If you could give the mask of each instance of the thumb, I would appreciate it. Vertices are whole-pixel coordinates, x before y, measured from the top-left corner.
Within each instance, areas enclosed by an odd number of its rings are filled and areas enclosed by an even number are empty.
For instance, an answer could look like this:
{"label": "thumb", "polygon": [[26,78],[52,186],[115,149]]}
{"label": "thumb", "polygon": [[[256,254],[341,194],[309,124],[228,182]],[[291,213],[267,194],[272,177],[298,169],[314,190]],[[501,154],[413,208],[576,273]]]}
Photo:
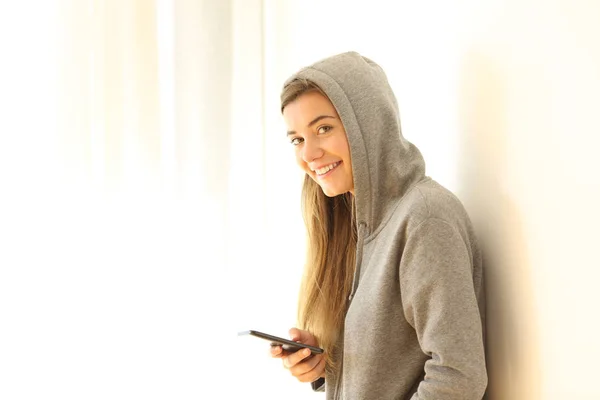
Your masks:
{"label": "thumb", "polygon": [[313,337],[310,333],[310,332],[296,328],[291,328],[289,331],[290,338],[294,341],[298,341],[302,343],[309,344],[314,341]]}

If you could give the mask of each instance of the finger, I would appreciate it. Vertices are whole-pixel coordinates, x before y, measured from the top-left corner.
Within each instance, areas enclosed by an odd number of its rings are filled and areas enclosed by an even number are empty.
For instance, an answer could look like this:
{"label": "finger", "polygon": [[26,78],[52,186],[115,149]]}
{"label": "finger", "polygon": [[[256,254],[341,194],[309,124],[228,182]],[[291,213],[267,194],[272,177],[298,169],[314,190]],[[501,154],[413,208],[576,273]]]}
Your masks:
{"label": "finger", "polygon": [[269,352],[271,356],[271,357],[278,358],[279,358],[283,356],[283,350],[281,346],[271,346]]}
{"label": "finger", "polygon": [[300,382],[304,382],[306,383],[313,382],[320,378],[323,373],[325,369],[326,361],[325,357],[321,357],[319,361],[315,367],[311,370],[297,377]]}
{"label": "finger", "polygon": [[309,358],[302,361],[290,368],[290,372],[291,372],[293,376],[298,377],[307,373],[313,370],[319,363],[323,357],[321,356],[314,356]]}
{"label": "finger", "polygon": [[291,340],[294,341],[300,341],[301,337],[301,333],[299,329],[295,328],[291,328],[289,331],[289,335]]}
{"label": "finger", "polygon": [[288,351],[283,349],[281,345],[274,345],[276,346],[271,346],[271,348],[269,351],[269,353],[272,357],[277,358],[281,358],[286,357],[292,354],[292,353]]}
{"label": "finger", "polygon": [[288,356],[283,358],[283,362],[285,367],[288,368],[292,368],[292,367],[311,355],[311,351],[310,350],[305,348],[297,351],[293,353]]}

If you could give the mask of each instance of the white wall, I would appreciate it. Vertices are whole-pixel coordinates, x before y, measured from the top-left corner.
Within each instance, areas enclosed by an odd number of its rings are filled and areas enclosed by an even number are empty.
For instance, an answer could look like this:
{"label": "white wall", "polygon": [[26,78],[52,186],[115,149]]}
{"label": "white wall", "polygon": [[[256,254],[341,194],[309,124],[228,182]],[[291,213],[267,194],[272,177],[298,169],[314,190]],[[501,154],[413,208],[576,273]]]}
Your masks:
{"label": "white wall", "polygon": [[296,292],[291,291],[300,267],[296,243],[303,243],[297,198],[299,183],[295,178],[291,150],[286,150],[277,106],[280,86],[286,77],[300,67],[337,52],[355,49],[380,63],[386,71],[399,100],[404,135],[420,147],[428,164],[428,174],[456,192],[467,206],[477,226],[486,256],[488,307],[490,394],[492,399],[599,399],[600,389],[593,383],[600,351],[597,339],[600,333],[596,307],[600,302],[600,292],[595,289],[600,273],[600,263],[594,246],[600,217],[597,207],[600,202],[600,162],[596,154],[600,141],[600,94],[599,2],[587,1],[437,1],[415,2],[280,1],[266,0],[266,115],[267,199],[274,199],[268,208],[268,242],[275,246],[277,275],[261,277],[271,292],[284,299],[277,309],[291,314]]}

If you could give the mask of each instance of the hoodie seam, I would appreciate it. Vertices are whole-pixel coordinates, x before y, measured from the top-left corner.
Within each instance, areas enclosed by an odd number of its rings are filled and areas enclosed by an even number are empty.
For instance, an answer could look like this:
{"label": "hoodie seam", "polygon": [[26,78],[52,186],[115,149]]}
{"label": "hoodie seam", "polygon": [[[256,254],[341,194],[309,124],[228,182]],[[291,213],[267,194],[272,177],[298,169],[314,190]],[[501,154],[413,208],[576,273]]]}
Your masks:
{"label": "hoodie seam", "polygon": [[417,187],[417,189],[422,198],[427,210],[427,219],[431,217],[431,211],[428,199],[427,198],[424,194],[421,188]]}
{"label": "hoodie seam", "polygon": [[[465,241],[460,232],[455,225],[448,221],[442,218],[433,216],[428,216],[415,227],[412,232],[408,233],[408,237],[415,234],[415,232],[421,228],[426,222],[433,221],[438,221],[449,227],[452,232],[456,235],[461,242],[466,253],[470,254],[469,250]],[[471,259],[471,257],[468,258]]]}
{"label": "hoodie seam", "polygon": [[425,197],[420,189],[418,185],[424,181],[429,179],[428,177],[424,177],[424,179],[418,182],[411,186],[398,201],[395,206],[389,214],[385,221],[382,222],[379,226],[372,234],[365,238],[363,244],[366,245],[377,237],[383,230],[387,225],[392,218],[398,208],[405,201],[407,197],[413,190],[417,190],[423,199],[427,209],[427,215],[425,219],[429,218],[431,215],[429,206]]}
{"label": "hoodie seam", "polygon": [[[430,217],[432,216],[426,218],[417,225],[407,236],[408,241],[425,223],[430,222],[438,221],[449,227],[453,234],[459,239],[463,246],[463,249],[468,255],[469,253],[467,245],[461,235],[457,228],[452,224],[444,219],[437,217]],[[399,266],[399,278],[402,282],[404,272],[402,267],[402,260]]]}

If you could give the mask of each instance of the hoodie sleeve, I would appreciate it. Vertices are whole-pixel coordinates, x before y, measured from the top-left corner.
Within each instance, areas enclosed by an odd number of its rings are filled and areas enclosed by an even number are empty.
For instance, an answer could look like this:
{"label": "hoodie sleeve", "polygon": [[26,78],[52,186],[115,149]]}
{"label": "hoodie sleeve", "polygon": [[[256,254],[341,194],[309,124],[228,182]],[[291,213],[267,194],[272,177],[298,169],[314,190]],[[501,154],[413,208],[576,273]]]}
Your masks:
{"label": "hoodie sleeve", "polygon": [[429,357],[424,366],[425,378],[419,384],[416,392],[410,400],[444,399],[481,400],[487,384],[487,378],[482,333],[482,322],[474,289],[471,257],[464,241],[453,226],[441,219],[429,218],[422,223],[409,235],[400,264],[400,279],[403,307],[406,319],[415,330],[422,351]]}

